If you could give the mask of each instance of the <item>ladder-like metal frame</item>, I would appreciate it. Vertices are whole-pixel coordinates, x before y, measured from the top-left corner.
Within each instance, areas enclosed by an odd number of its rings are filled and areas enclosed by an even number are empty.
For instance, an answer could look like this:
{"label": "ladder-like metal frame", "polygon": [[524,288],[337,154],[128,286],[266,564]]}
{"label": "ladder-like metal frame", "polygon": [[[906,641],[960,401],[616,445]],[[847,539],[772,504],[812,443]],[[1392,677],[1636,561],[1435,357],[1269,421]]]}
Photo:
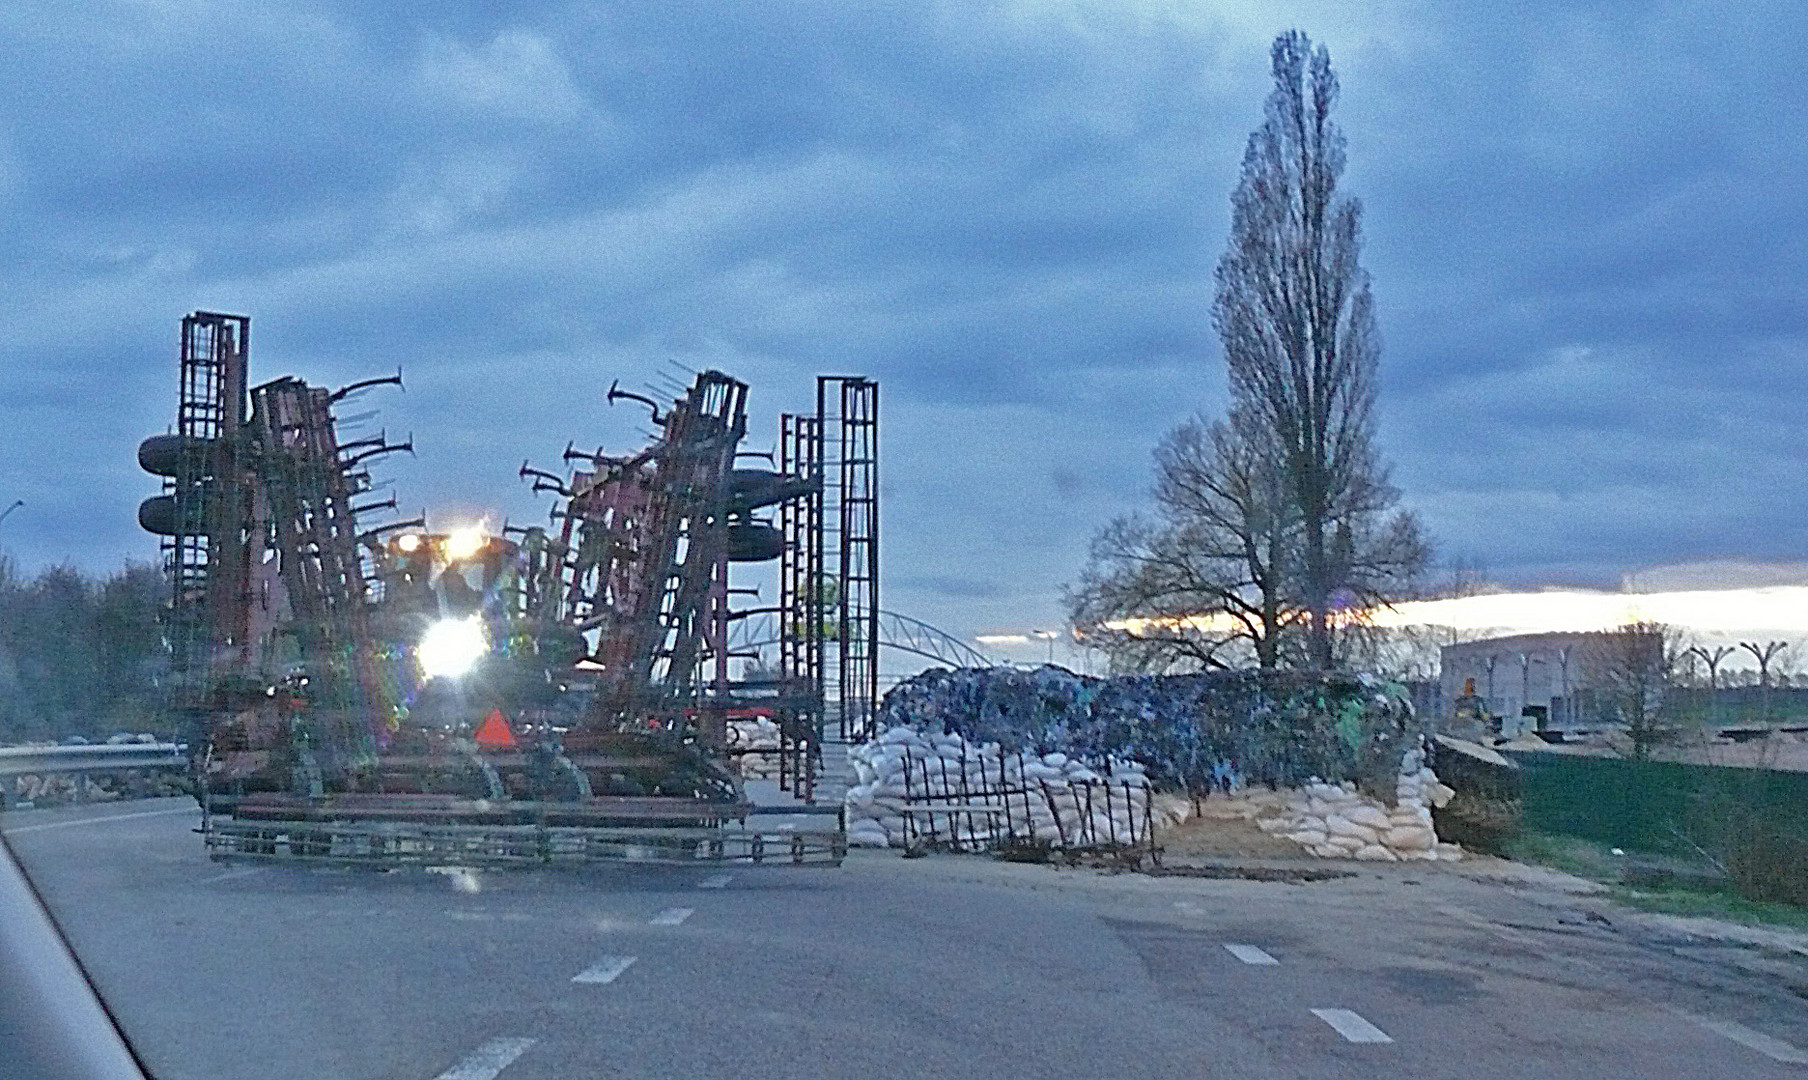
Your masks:
{"label": "ladder-like metal frame", "polygon": [[[824,703],[823,684],[824,620],[821,608],[823,493],[819,485],[811,494],[779,504],[779,523],[785,542],[779,570],[778,630],[781,684],[780,693],[793,701],[800,692],[809,700],[781,708],[778,723],[780,730],[779,781],[781,790],[793,790],[807,801],[812,801],[821,752],[820,744]],[[821,421],[819,417],[788,414],[781,416],[778,467],[783,475],[822,479]]]}
{"label": "ladder-like metal frame", "polygon": [[825,650],[825,689],[832,687],[827,708],[835,713],[841,738],[860,742],[873,734],[878,694],[879,526],[878,482],[879,408],[878,383],[856,376],[818,376],[817,415],[824,452],[824,526],[819,534],[824,572],[833,574],[833,598],[821,598],[833,606],[828,628],[834,632],[834,648]]}
{"label": "ladder-like metal frame", "polygon": [[223,649],[248,647],[249,630],[248,538],[242,535],[244,493],[236,477],[242,467],[241,431],[248,409],[247,368],[250,318],[198,310],[182,319],[177,433],[186,449],[177,456],[176,475],[165,480],[162,491],[173,498],[177,533],[163,540],[161,548],[172,591],[167,630],[172,653],[177,711],[192,715],[203,708],[214,688],[214,667]]}

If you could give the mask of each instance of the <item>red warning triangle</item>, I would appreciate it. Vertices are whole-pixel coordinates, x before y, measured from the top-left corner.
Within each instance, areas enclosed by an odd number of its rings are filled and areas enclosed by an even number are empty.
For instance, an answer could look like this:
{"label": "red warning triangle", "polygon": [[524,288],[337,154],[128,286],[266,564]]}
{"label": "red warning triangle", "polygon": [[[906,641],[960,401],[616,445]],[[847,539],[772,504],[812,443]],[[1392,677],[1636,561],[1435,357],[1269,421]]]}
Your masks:
{"label": "red warning triangle", "polygon": [[508,722],[500,709],[492,709],[474,735],[474,740],[478,746],[490,750],[512,748],[517,744]]}

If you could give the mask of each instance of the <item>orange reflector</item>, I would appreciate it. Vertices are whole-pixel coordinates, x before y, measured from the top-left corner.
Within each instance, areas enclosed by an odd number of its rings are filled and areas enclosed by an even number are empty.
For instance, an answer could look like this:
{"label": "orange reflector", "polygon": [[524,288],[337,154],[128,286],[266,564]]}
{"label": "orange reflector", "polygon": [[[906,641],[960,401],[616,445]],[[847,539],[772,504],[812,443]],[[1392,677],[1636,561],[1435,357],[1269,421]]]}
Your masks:
{"label": "orange reflector", "polygon": [[516,743],[512,730],[500,709],[492,709],[475,734],[474,740],[478,746],[487,749],[502,749],[515,747]]}

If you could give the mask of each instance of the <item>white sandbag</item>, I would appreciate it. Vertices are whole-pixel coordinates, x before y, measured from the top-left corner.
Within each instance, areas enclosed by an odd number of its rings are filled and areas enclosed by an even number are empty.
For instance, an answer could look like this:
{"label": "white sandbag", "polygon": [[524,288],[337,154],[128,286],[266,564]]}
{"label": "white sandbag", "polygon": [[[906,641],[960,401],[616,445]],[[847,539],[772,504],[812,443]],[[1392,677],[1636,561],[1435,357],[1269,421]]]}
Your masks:
{"label": "white sandbag", "polygon": [[1340,815],[1334,814],[1325,818],[1326,831],[1334,837],[1346,837],[1367,844],[1373,844],[1377,838],[1375,832]]}
{"label": "white sandbag", "polygon": [[1385,846],[1396,851],[1417,851],[1434,849],[1437,843],[1435,832],[1428,826],[1390,829],[1382,838]]}

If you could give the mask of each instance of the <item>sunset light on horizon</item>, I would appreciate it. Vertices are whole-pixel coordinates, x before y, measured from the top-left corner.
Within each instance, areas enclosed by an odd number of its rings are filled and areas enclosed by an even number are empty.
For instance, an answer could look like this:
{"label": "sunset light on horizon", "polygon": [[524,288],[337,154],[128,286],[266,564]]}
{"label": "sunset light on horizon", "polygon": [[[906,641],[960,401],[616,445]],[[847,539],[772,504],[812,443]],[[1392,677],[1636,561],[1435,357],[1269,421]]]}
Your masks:
{"label": "sunset light on horizon", "polygon": [[[1487,593],[1435,600],[1408,601],[1370,611],[1369,622],[1380,627],[1438,626],[1463,631],[1493,631],[1502,634],[1599,631],[1639,620],[1670,624],[1686,632],[1713,637],[1770,634],[1808,634],[1808,585],[1778,585],[1758,587],[1637,592],[1573,589],[1557,589]],[[1184,620],[1201,630],[1223,630],[1234,625],[1227,615],[1201,615]],[[1108,622],[1106,627],[1135,633],[1157,621],[1150,619],[1127,619]]]}

